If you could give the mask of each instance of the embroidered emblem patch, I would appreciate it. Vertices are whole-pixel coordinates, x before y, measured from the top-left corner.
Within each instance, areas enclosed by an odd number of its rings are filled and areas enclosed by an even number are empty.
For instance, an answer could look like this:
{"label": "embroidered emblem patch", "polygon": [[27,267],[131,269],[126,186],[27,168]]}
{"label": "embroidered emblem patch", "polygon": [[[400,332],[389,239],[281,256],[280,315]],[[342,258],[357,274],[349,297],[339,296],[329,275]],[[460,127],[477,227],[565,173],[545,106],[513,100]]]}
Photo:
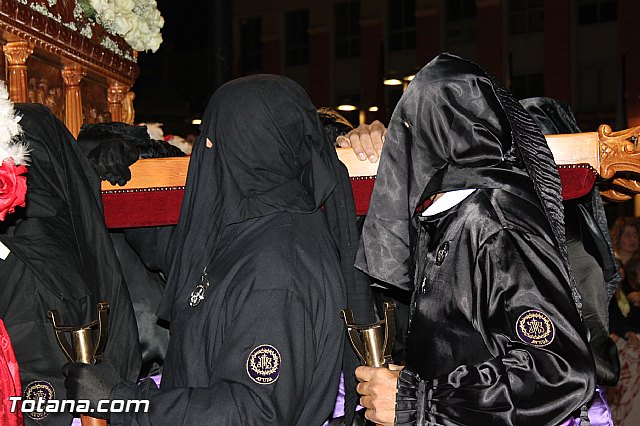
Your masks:
{"label": "embroidered emblem patch", "polygon": [[[27,400],[34,401],[37,406],[37,401],[41,399],[45,401],[41,406],[45,406],[47,401],[55,399],[55,389],[48,381],[33,381],[27,385],[24,391],[23,406]],[[42,420],[48,416],[48,412],[39,412],[34,410],[25,413],[32,419],[37,420]]]}
{"label": "embroidered emblem patch", "polygon": [[536,310],[528,310],[520,315],[517,321],[516,328],[516,332],[521,341],[537,347],[543,347],[549,345],[553,340],[555,336],[555,328],[551,320],[543,312]]}
{"label": "embroidered emblem patch", "polygon": [[249,377],[255,382],[259,384],[269,384],[273,383],[278,379],[281,363],[281,358],[279,353],[276,348],[270,345],[260,345],[253,350],[248,357],[246,366]]}

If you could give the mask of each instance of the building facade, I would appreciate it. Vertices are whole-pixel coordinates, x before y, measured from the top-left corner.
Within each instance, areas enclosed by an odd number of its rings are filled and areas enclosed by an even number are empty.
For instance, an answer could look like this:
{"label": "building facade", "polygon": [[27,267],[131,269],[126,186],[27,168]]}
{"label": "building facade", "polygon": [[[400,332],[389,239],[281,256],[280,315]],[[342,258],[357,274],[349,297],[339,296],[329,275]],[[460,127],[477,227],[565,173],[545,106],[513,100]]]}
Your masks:
{"label": "building facade", "polygon": [[[291,0],[271,0],[267,1],[235,0],[233,8],[234,75],[239,76],[260,72],[288,75],[306,88],[316,106],[354,105],[357,110],[344,113],[354,123],[376,119],[387,120],[409,77],[440,52],[449,51],[475,61],[506,83],[518,97],[548,96],[570,103],[583,130],[595,130],[599,124],[606,123],[618,128],[640,125],[640,39],[634,27],[640,19],[640,0]],[[384,81],[394,78],[399,85],[385,86]]]}

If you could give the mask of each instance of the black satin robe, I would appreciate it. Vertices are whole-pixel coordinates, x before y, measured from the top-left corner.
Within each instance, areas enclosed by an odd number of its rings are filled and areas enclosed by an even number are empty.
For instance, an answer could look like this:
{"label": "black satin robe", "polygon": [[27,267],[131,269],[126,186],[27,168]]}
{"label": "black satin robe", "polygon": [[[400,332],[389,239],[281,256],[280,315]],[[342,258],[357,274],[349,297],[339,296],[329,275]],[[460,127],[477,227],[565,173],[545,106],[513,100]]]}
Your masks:
{"label": "black satin robe", "polygon": [[[476,64],[450,54],[441,54],[417,73],[393,111],[355,265],[381,281],[414,291],[407,342],[407,366],[400,374],[396,404],[396,423],[402,425],[554,425],[582,408],[593,398],[596,378],[585,326],[580,317],[580,297],[569,269],[559,175],[551,153],[540,130],[511,93]],[[463,189],[477,190],[453,209],[427,218],[420,216],[432,195]]]}
{"label": "black satin robe", "polygon": [[[555,248],[538,202],[531,193],[511,184],[498,189],[479,189],[456,207],[431,217],[420,218],[419,257],[418,281],[420,285],[415,294],[407,345],[407,366],[400,377],[397,411],[397,425],[554,425],[590,399],[594,383],[593,365],[584,334],[575,332],[584,328],[570,295],[566,290],[568,277]],[[524,342],[516,331],[518,319],[525,311],[540,311],[552,322],[554,331],[547,346],[540,347]]]}

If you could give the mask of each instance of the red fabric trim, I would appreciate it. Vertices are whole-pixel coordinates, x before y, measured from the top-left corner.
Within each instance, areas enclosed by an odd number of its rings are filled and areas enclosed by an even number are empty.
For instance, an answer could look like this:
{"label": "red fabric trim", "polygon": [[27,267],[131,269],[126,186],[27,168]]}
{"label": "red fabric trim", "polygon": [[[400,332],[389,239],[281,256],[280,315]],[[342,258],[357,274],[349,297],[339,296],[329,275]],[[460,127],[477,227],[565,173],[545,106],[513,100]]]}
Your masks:
{"label": "red fabric trim", "polygon": [[[11,408],[13,402],[9,400],[10,396],[22,396],[20,377],[18,364],[16,360],[11,342],[2,320],[0,318],[0,396],[2,403],[0,410],[0,424],[4,426],[23,426],[23,420],[22,414],[19,409],[12,413]],[[21,406],[18,403],[17,407]]]}
{"label": "red fabric trim", "polygon": [[367,214],[371,195],[375,181],[375,177],[367,177],[365,178],[361,178],[351,179],[352,188],[356,210],[356,214],[360,216]]}
{"label": "red fabric trim", "polygon": [[558,168],[562,185],[562,192],[563,200],[569,200],[582,197],[588,194],[594,186],[596,179],[596,172],[591,166],[583,164],[576,165],[560,165]]}
{"label": "red fabric trim", "polygon": [[[155,226],[177,224],[184,188],[152,188],[145,190],[116,190],[103,192],[103,198],[105,217],[107,227],[115,228]],[[562,185],[563,200],[567,200],[581,197],[589,193],[595,184],[596,176],[595,170],[588,165],[581,164],[577,165],[562,165],[558,167]],[[375,177],[360,177],[351,179],[357,215],[366,215],[369,207],[369,202],[375,181]]]}
{"label": "red fabric trim", "polygon": [[169,225],[177,223],[184,191],[184,188],[168,188],[166,189],[154,189],[146,191],[106,191],[102,194],[106,224],[108,228],[116,228],[139,227]]}

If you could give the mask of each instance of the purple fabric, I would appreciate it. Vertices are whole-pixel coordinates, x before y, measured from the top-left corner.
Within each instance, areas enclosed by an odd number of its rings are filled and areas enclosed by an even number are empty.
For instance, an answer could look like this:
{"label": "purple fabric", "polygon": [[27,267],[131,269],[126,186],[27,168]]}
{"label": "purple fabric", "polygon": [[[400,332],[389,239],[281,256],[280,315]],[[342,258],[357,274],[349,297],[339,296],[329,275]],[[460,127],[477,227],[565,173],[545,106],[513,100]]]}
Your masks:
{"label": "purple fabric", "polygon": [[[597,392],[588,410],[588,414],[591,426],[614,426],[610,409],[606,400],[606,395],[604,389],[597,385],[596,390]],[[569,418],[559,426],[580,426],[580,418]]]}
{"label": "purple fabric", "polygon": [[[344,378],[343,374],[341,371],[338,393],[337,395],[333,413],[331,419],[344,416],[344,399],[345,395]],[[361,410],[363,407],[359,405],[356,406],[356,411]],[[322,426],[326,426],[330,423],[327,420]]]}
{"label": "purple fabric", "polygon": [[[153,380],[159,388],[160,384],[162,375],[160,374],[148,377]],[[71,426],[81,426],[81,422],[80,418],[74,418],[71,424]]]}

